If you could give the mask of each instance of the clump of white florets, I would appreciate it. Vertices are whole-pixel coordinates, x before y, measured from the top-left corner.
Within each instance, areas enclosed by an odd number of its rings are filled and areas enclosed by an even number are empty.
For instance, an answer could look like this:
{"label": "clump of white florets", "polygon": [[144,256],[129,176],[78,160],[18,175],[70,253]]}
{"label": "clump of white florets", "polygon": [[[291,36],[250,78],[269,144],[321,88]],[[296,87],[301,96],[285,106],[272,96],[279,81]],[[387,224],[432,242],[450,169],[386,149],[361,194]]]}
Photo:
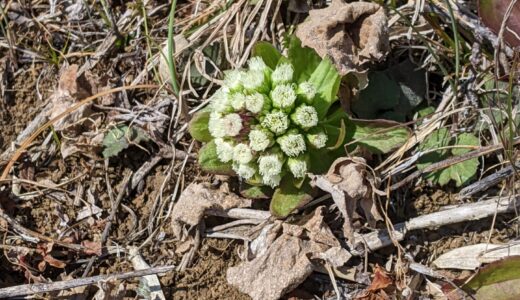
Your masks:
{"label": "clump of white florets", "polygon": [[289,174],[296,178],[304,178],[309,170],[308,150],[324,148],[327,142],[327,134],[319,125],[318,113],[313,105],[317,92],[316,87],[308,81],[297,83],[294,77],[294,67],[289,63],[281,63],[273,70],[259,57],[254,57],[248,61],[249,70],[233,70],[225,73],[224,84],[211,98],[210,107],[211,111],[208,126],[215,143],[217,156],[220,161],[231,164],[236,174],[243,179],[273,187],[278,186],[284,175]]}

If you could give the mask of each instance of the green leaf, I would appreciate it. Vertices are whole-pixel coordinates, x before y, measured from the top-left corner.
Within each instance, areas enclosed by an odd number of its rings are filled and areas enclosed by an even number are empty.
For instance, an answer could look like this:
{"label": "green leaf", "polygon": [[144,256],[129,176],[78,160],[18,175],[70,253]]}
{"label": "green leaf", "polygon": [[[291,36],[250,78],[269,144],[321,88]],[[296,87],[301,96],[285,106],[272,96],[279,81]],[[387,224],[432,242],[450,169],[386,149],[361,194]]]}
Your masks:
{"label": "green leaf", "polygon": [[190,121],[188,126],[188,130],[191,136],[196,140],[202,142],[207,142],[211,141],[212,137],[208,129],[208,124],[210,116],[210,109],[205,109],[195,113]]}
{"label": "green leaf", "polygon": [[520,299],[520,257],[514,256],[490,264],[479,270],[478,274],[471,279],[463,288],[468,291],[474,293],[476,299]]}
{"label": "green leaf", "polygon": [[106,159],[117,155],[123,150],[127,148],[132,144],[138,144],[143,141],[148,141],[149,139],[148,135],[143,131],[138,128],[134,127],[129,127],[126,125],[119,125],[109,130],[104,138],[103,143],[104,148],[103,155]]}
{"label": "green leaf", "polygon": [[288,56],[294,68],[294,77],[298,83],[302,82],[309,79],[313,73],[320,63],[321,59],[314,50],[308,47],[301,47],[301,41],[295,36],[293,35],[288,38],[287,42],[288,46]]}
{"label": "green leaf", "polygon": [[340,85],[341,77],[334,66],[329,59],[323,59],[308,80],[317,88],[317,94],[312,105],[317,109],[319,119],[323,119],[327,113],[330,107],[337,99],[337,95]]}
{"label": "green leaf", "polygon": [[257,56],[261,57],[264,61],[270,68],[274,70],[282,56],[278,50],[271,44],[267,42],[261,41],[262,42],[257,42],[254,46],[252,50],[252,57]]}
{"label": "green leaf", "polygon": [[352,110],[359,118],[368,119],[374,119],[379,117],[383,112],[392,110],[399,103],[400,91],[398,84],[387,76],[385,72],[374,72],[369,74],[369,83],[368,87],[360,92],[359,98],[352,105]]}
{"label": "green leaf", "polygon": [[233,172],[231,163],[224,163],[219,160],[217,156],[216,150],[216,146],[213,140],[212,140],[201,148],[199,152],[199,164],[203,170],[209,173],[215,174],[230,175],[236,174]]}
{"label": "green leaf", "polygon": [[384,71],[380,71],[372,72],[368,75],[369,81],[368,87],[360,92],[359,99],[353,102],[352,107],[353,112],[360,118],[367,119],[378,119],[380,118],[403,122],[411,117],[416,107],[421,103],[426,92],[426,83],[424,74],[424,70],[416,70],[417,66],[407,59],[403,62],[393,66]]}
{"label": "green leaf", "polygon": [[293,183],[292,178],[286,178],[291,176],[285,176],[280,185],[275,191],[270,204],[270,210],[272,215],[278,218],[284,218],[288,216],[291,212],[307,203],[312,200],[311,191],[312,189],[308,183],[308,182],[303,184],[302,188],[296,188]]}
{"label": "green leaf", "polygon": [[251,199],[269,199],[273,195],[273,191],[270,187],[266,186],[262,186],[252,185],[245,183],[243,183],[240,188],[240,193],[243,197]]}
{"label": "green leaf", "polygon": [[[468,133],[463,133],[452,139],[447,128],[441,128],[433,133],[419,145],[418,149],[423,152],[445,147],[453,147],[429,152],[420,157],[417,163],[417,168],[421,170],[434,163],[442,161],[452,156],[458,156],[473,151],[472,147],[478,147],[480,143],[479,139],[472,134]],[[455,181],[457,188],[467,183],[475,176],[478,169],[479,162],[477,158],[473,158],[448,167],[444,169],[426,174],[425,178],[436,184],[443,186],[450,182],[451,180]]]}
{"label": "green leaf", "polygon": [[410,137],[411,133],[409,128],[396,122],[385,120],[364,120],[354,119],[347,122],[347,132],[353,133],[351,138],[354,140],[356,145],[360,145],[374,153],[387,153],[403,145]]}
{"label": "green leaf", "polygon": [[314,174],[323,174],[327,172],[330,166],[334,161],[338,157],[345,155],[345,150],[342,148],[332,151],[322,148],[324,149],[309,149],[310,164],[309,171]]}
{"label": "green leaf", "polygon": [[[419,145],[419,151],[425,151],[437,148],[441,148],[449,146],[451,138],[448,128],[441,128],[433,132]],[[436,151],[431,153],[435,153],[439,156],[445,156],[450,151],[447,149]]]}

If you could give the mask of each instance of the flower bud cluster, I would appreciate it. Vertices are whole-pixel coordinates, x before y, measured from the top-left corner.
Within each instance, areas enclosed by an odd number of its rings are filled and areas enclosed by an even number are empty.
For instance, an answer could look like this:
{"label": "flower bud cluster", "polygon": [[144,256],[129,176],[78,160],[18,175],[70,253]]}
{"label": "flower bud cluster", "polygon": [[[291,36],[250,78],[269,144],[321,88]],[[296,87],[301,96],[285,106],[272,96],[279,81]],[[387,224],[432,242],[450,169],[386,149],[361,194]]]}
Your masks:
{"label": "flower bud cluster", "polygon": [[233,169],[239,177],[273,187],[278,186],[284,175],[289,174],[296,178],[305,178],[309,168],[308,150],[324,148],[327,142],[327,135],[319,125],[318,113],[313,105],[317,89],[309,82],[295,83],[293,65],[282,62],[272,71],[259,56],[250,60],[246,70],[231,70],[225,74],[224,84],[211,98],[210,107],[211,111],[208,128],[214,139],[218,159],[223,162],[232,164]]}

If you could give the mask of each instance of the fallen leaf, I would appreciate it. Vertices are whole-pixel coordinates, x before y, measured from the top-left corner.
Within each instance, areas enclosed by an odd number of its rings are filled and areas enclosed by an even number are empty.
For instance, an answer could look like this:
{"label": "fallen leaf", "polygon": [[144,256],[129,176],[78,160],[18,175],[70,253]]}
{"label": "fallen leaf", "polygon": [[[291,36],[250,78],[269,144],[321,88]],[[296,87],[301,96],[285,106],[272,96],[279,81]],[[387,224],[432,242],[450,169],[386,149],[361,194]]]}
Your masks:
{"label": "fallen leaf", "polygon": [[511,256],[520,256],[520,245],[518,244],[505,245],[480,243],[480,244],[466,246],[451,250],[438,257],[433,263],[434,267],[441,268],[473,270],[479,267],[484,263],[490,263]]}
{"label": "fallen leaf", "polygon": [[358,206],[363,210],[366,220],[374,228],[376,221],[383,219],[378,211],[372,195],[372,186],[374,183],[374,179],[366,169],[366,164],[364,158],[355,157],[353,158],[338,158],[331,166],[327,174],[323,176],[317,175],[312,175],[312,184],[331,194],[333,199],[344,218],[344,223],[343,230],[345,235],[351,243],[355,244],[354,237],[353,219]]}
{"label": "fallen leaf", "polygon": [[87,240],[85,240],[81,242],[82,247],[84,247],[83,252],[88,255],[94,255],[101,256],[102,252],[102,246],[100,242],[96,242]]}
{"label": "fallen leaf", "polygon": [[[167,83],[171,85],[171,75],[168,62],[168,58],[171,53],[168,46],[167,41],[163,43],[162,48],[159,59],[159,74],[162,80]],[[181,52],[189,47],[189,42],[182,34],[174,35],[174,53],[177,54]]]}
{"label": "fallen leaf", "polygon": [[212,189],[206,184],[191,183],[182,193],[173,209],[172,220],[172,225],[174,236],[179,239],[183,240],[182,231],[184,225],[191,226],[197,225],[202,219],[206,211],[211,210],[217,210],[224,211],[232,208],[241,207],[251,207],[252,201],[248,199],[242,198],[234,194],[227,192],[226,186],[222,186],[220,190]]}
{"label": "fallen leaf", "polygon": [[[78,65],[71,65],[64,68],[61,72],[57,89],[50,97],[50,101],[51,105],[49,111],[49,118],[51,119],[58,116],[66,111],[78,101],[91,95],[95,92],[93,80],[89,75],[85,74],[78,76]],[[85,104],[54,123],[54,130],[59,131],[64,130],[72,124],[74,124],[84,117],[89,113],[91,104]]]}
{"label": "fallen leaf", "polygon": [[301,225],[288,224],[281,221],[276,221],[272,224],[267,225],[260,234],[251,244],[251,256],[249,261],[242,262],[237,266],[229,268],[227,272],[227,281],[238,288],[242,292],[247,294],[254,300],[263,300],[278,299],[298,286],[312,273],[315,268],[313,258],[327,259],[328,256],[336,256],[330,260],[335,267],[345,264],[350,257],[349,253],[341,247],[339,241],[335,238],[330,229],[323,220],[323,213],[324,207],[318,207],[310,217]]}
{"label": "fallen leaf", "polygon": [[387,300],[391,299],[387,292],[392,292],[395,288],[393,280],[386,272],[383,268],[378,265],[376,265],[374,269],[374,277],[369,287],[356,296],[354,300]]}
{"label": "fallen leaf", "polygon": [[62,261],[55,258],[49,254],[48,254],[43,257],[43,260],[50,265],[56,268],[64,268],[66,267],[66,263]]}
{"label": "fallen leaf", "polygon": [[297,28],[296,34],[301,40],[303,45],[314,49],[322,58],[330,57],[341,76],[351,72],[362,73],[366,71],[365,63],[381,60],[389,49],[387,19],[383,7],[375,3],[359,2],[345,3],[341,0],[333,0],[329,7],[322,9],[310,10],[308,19]]}

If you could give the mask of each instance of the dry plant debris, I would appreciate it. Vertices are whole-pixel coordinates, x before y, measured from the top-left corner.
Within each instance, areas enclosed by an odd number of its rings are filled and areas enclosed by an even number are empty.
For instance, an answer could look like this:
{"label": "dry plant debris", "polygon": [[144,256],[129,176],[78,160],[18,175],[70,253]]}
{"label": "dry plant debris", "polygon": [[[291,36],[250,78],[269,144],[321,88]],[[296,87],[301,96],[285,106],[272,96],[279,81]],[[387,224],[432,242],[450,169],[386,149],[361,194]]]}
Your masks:
{"label": "dry plant debris", "polygon": [[309,11],[309,18],[298,27],[296,34],[302,41],[303,45],[313,48],[322,58],[329,57],[336,67],[341,75],[345,75],[351,72],[367,72],[367,62],[377,62],[385,56],[389,48],[387,18],[383,7],[375,3],[365,2],[356,2],[346,3],[342,0],[333,0],[327,8],[313,10]]}
{"label": "dry plant debris", "polygon": [[501,245],[497,244],[492,244],[483,243],[479,244],[471,245],[453,249],[441,255],[431,263],[436,267],[442,269],[453,269],[474,270],[478,268],[483,264],[490,263],[509,257],[520,255],[520,245],[513,243]]}
{"label": "dry plant debris", "polygon": [[220,189],[213,189],[206,184],[202,184],[192,183],[184,190],[174,208],[172,216],[172,227],[174,236],[182,240],[185,238],[183,229],[186,226],[193,227],[199,224],[208,210],[226,211],[232,208],[243,207],[251,207],[251,200],[239,197],[236,194],[230,193],[226,185],[221,186]]}
{"label": "dry plant debris", "polygon": [[383,220],[374,201],[373,187],[376,181],[366,168],[366,164],[365,159],[358,157],[352,158],[338,158],[331,166],[327,174],[322,176],[318,175],[313,177],[313,184],[317,186],[321,189],[330,193],[334,201],[344,218],[343,233],[349,239],[351,243],[355,244],[354,235],[353,219],[357,215],[356,211],[358,207],[362,208],[365,219],[373,228],[378,220]]}
{"label": "dry plant debris", "polygon": [[323,220],[324,207],[318,207],[310,217],[301,225],[290,224],[279,221],[275,221],[265,234],[259,236],[252,244],[256,247],[262,244],[262,248],[255,248],[255,255],[248,261],[243,262],[237,266],[229,268],[227,272],[228,283],[238,287],[240,291],[246,293],[255,300],[265,299],[270,300],[278,299],[301,283],[313,272],[316,259],[334,257],[329,262],[335,267],[341,266],[349,260],[350,254],[344,249]]}

